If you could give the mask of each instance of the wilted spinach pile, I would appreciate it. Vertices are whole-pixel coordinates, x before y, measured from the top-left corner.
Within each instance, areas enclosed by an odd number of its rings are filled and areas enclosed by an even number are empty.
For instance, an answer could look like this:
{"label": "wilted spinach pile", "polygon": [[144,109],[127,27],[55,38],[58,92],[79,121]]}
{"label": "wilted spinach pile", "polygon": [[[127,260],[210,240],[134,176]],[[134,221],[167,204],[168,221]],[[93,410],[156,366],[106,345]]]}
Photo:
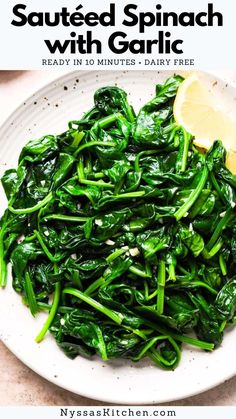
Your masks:
{"label": "wilted spinach pile", "polygon": [[[29,142],[21,152],[17,169],[7,170],[1,181],[10,204],[1,220],[0,241],[0,261],[1,287],[6,285],[6,264],[11,261],[14,289],[20,293],[34,316],[41,310],[49,311],[48,319],[36,339],[40,342],[49,328],[59,345],[69,357],[99,355],[105,360],[113,358],[128,358],[137,361],[146,356],[165,369],[174,369],[180,360],[182,341],[210,351],[221,343],[225,327],[235,322],[236,300],[236,219],[235,215],[236,179],[225,166],[225,151],[220,141],[216,141],[210,151],[205,155],[193,146],[191,136],[173,120],[173,101],[183,78],[176,76],[170,78],[162,85],[157,85],[155,97],[136,114],[128,102],[126,93],[117,87],[104,87],[95,92],[94,107],[79,120],[70,122],[68,131],[58,136],[48,135],[38,140]],[[188,332],[194,332],[196,337],[190,337]]]}

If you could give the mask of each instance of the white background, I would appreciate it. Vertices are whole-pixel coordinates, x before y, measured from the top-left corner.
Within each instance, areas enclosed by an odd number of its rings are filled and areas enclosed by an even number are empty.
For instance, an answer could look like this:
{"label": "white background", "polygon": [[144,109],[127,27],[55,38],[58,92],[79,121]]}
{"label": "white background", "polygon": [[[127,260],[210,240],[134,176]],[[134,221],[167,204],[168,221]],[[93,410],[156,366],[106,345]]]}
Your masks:
{"label": "white background", "polygon": [[[88,30],[93,30],[93,37],[102,41],[103,54],[96,58],[135,58],[139,69],[155,69],[155,67],[144,66],[145,58],[153,59],[172,58],[172,64],[169,69],[173,68],[173,58],[194,59],[196,68],[206,69],[219,68],[236,68],[236,55],[234,51],[234,46],[236,31],[235,19],[236,9],[236,0],[199,0],[195,1],[183,0],[137,0],[130,1],[124,0],[102,0],[98,1],[90,0],[36,0],[9,0],[1,2],[0,26],[1,30],[0,57],[0,69],[37,69],[42,68],[42,60],[51,58],[58,59],[71,59],[69,68],[73,68],[73,58],[83,58],[84,62],[86,58],[92,58],[96,60],[95,54],[87,56],[64,54],[50,54],[44,40],[48,38],[52,41],[56,39],[64,40],[70,38],[70,31],[82,34]],[[83,11],[88,12],[95,11],[99,13],[109,10],[109,2],[116,3],[116,28],[99,26],[93,28],[84,26],[78,27],[66,27],[62,26],[54,27],[32,27],[28,25],[21,27],[16,27],[10,24],[13,18],[12,8],[18,3],[27,4],[26,12],[47,11],[60,11],[64,5],[72,14],[79,4],[84,4]],[[125,17],[123,10],[127,3],[138,4],[138,12],[156,12],[156,4],[162,4],[162,11],[172,11],[179,13],[186,11],[198,12],[206,11],[208,3],[214,3],[214,10],[222,13],[224,17],[224,27],[218,27],[189,27],[159,28],[154,26],[146,29],[145,34],[138,34],[138,27],[122,27],[122,22]],[[129,53],[117,55],[110,52],[107,40],[112,32],[122,30],[128,34],[128,39],[157,39],[158,30],[170,31],[173,39],[183,39],[184,54],[178,55],[167,55],[157,54],[142,56]],[[85,65],[75,69],[88,69]]]}

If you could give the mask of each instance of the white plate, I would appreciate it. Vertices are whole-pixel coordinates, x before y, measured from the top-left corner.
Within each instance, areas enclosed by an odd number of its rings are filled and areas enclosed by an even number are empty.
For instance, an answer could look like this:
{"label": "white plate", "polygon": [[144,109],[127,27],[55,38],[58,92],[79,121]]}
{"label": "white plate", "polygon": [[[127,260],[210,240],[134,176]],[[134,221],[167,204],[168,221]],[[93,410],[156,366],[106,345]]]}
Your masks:
{"label": "white plate", "polygon": [[[90,360],[79,357],[72,361],[65,356],[58,348],[52,337],[49,334],[41,344],[35,344],[34,339],[43,324],[45,316],[41,313],[36,319],[32,318],[27,308],[22,305],[20,296],[13,291],[9,280],[6,290],[0,290],[0,316],[2,340],[17,357],[32,369],[48,380],[72,392],[95,399],[113,403],[130,404],[147,404],[168,402],[196,394],[217,385],[236,374],[236,364],[235,360],[236,346],[236,330],[228,331],[220,348],[211,353],[205,352],[184,344],[182,359],[178,368],[173,372],[166,372],[152,365],[150,361],[145,360],[137,364],[127,361],[117,360],[104,363],[96,357]],[[0,132],[0,163],[1,175],[7,167],[15,167],[18,155],[24,144],[30,139],[39,137],[44,134],[57,134],[67,129],[67,121],[80,118],[82,114],[92,106],[94,91],[101,86],[117,84],[129,92],[129,100],[137,109],[149,99],[154,93],[156,83],[162,81],[169,76],[171,72],[132,72],[82,72],[70,73],[50,84],[36,93],[17,109],[5,123]],[[6,204],[1,190],[0,201],[3,209]],[[230,87],[222,83],[222,91],[230,92]]]}

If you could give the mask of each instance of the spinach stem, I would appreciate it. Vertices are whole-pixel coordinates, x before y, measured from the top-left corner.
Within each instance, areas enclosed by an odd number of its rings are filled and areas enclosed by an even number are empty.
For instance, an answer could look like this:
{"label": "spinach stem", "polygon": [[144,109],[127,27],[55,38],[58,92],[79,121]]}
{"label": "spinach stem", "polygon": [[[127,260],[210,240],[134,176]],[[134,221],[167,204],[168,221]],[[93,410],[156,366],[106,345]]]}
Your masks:
{"label": "spinach stem", "polygon": [[204,258],[205,259],[210,259],[216,255],[223,245],[224,243],[222,239],[220,238],[215,244],[209,252],[205,247],[203,250],[201,253],[201,254]]}
{"label": "spinach stem", "polygon": [[189,286],[190,284],[192,288],[199,287],[205,288],[206,289],[211,293],[214,295],[217,295],[218,293],[216,290],[206,283],[202,281],[190,281],[192,282],[186,281],[188,282],[179,282],[175,284],[166,285],[168,289],[174,288],[172,289],[179,288],[184,288],[185,285]]}
{"label": "spinach stem", "polygon": [[[65,306],[60,305],[62,306],[58,306],[58,308],[57,312],[64,314],[67,314],[65,313],[70,312],[74,310],[74,308]],[[38,306],[41,310],[46,311],[50,311],[52,307],[52,304],[42,303],[43,302],[38,302]],[[55,297],[55,294],[54,295]]]}
{"label": "spinach stem", "polygon": [[141,277],[144,278],[149,278],[151,277],[150,273],[144,271],[133,265],[129,267],[129,271],[136,275]]}
{"label": "spinach stem", "polygon": [[191,209],[191,211],[189,215],[189,218],[193,218],[192,219],[196,217],[200,211],[203,205],[206,201],[211,192],[211,190],[209,189],[203,189],[201,193]]}
{"label": "spinach stem", "polygon": [[85,217],[69,216],[62,214],[50,214],[46,216],[41,220],[49,221],[50,220],[55,220],[73,222],[79,223],[88,221],[91,218],[89,217]]}
{"label": "spinach stem", "polygon": [[[108,267],[103,274],[103,275],[93,282],[84,292],[86,295],[90,295],[91,294],[95,291],[102,285],[105,283],[107,277],[109,276],[110,272],[110,268]],[[128,245],[127,247],[119,249],[118,249],[113,252],[106,258],[106,262],[109,263],[110,263],[123,254],[129,250]],[[108,279],[108,283],[110,282]]]}
{"label": "spinach stem", "polygon": [[166,272],[165,260],[160,260],[159,265],[157,282],[158,286],[157,301],[157,305],[156,307],[158,314],[163,314],[164,308],[164,298],[165,292]]}
{"label": "spinach stem", "polygon": [[189,209],[190,209],[197,199],[201,192],[204,187],[207,180],[208,174],[208,170],[206,166],[205,165],[202,171],[201,177],[197,186],[191,193],[189,197],[180,208],[176,211],[174,215],[177,221],[178,221],[183,217],[185,216]]}
{"label": "spinach stem", "polygon": [[127,119],[132,123],[134,122],[135,118],[133,111],[131,106],[127,103],[126,105],[125,103],[126,115]]}
{"label": "spinach stem", "polygon": [[227,225],[231,219],[232,215],[232,209],[228,209],[223,216],[215,229],[209,241],[206,246],[206,248],[209,252],[210,251],[220,236],[222,232],[227,226]]}
{"label": "spinach stem", "polygon": [[226,276],[227,274],[227,266],[225,261],[224,258],[223,254],[220,254],[219,257],[219,262],[221,270],[223,276]]}
{"label": "spinach stem", "polygon": [[[157,343],[157,341],[163,338],[162,336],[157,336],[159,337],[155,337],[149,340],[147,344],[145,344],[145,345],[139,353],[139,354],[133,357],[132,360],[135,361],[139,361],[140,359],[144,357],[144,356],[147,352],[153,345]],[[145,335],[145,339],[146,341],[146,337]],[[164,338],[166,338],[165,336]]]}
{"label": "spinach stem", "polygon": [[79,158],[79,163],[78,161],[77,167],[78,179],[79,183],[92,186],[96,186],[102,188],[110,188],[108,189],[115,188],[115,186],[111,183],[107,183],[101,180],[97,181],[91,180],[85,178],[84,167],[83,163],[82,158]]}
{"label": "spinach stem", "polygon": [[84,292],[84,294],[89,295],[93,294],[93,292],[97,290],[101,285],[103,285],[106,279],[105,275],[100,277],[92,283]]}
{"label": "spinach stem", "polygon": [[138,191],[134,192],[124,193],[122,194],[114,195],[114,198],[120,199],[135,198],[141,197],[145,195],[145,191]]}
{"label": "spinach stem", "polygon": [[213,172],[210,172],[209,175],[211,182],[217,193],[221,200],[225,205],[226,201],[226,200],[217,181]]}
{"label": "spinach stem", "polygon": [[112,183],[108,183],[101,181],[96,181],[85,179],[80,178],[78,179],[81,184],[96,186],[96,187],[103,188],[114,189],[115,187]]}
{"label": "spinach stem", "polygon": [[175,265],[172,263],[168,265],[170,266],[168,268],[169,274],[169,279],[172,281],[176,281]]}
{"label": "spinach stem", "polygon": [[148,300],[149,292],[149,288],[147,280],[144,280],[144,292],[145,300]]}
{"label": "spinach stem", "polygon": [[26,272],[25,275],[24,288],[27,301],[29,307],[32,315],[35,316],[35,315],[38,311],[38,307],[36,298],[33,286],[29,272]]}
{"label": "spinach stem", "polygon": [[221,332],[223,332],[227,324],[227,321],[226,320],[222,322],[219,330]]}
{"label": "spinach stem", "polygon": [[9,211],[15,214],[21,215],[22,214],[27,214],[32,213],[37,211],[41,208],[45,206],[47,203],[51,201],[53,196],[51,191],[43,200],[38,202],[38,204],[37,204],[32,207],[26,208],[22,208],[16,209],[11,206],[8,207]]}
{"label": "spinach stem", "polygon": [[77,170],[78,176],[80,179],[84,179],[85,178],[84,169],[83,161],[82,157],[80,157],[77,165]]}
{"label": "spinach stem", "polygon": [[52,305],[51,305],[49,314],[47,319],[41,330],[35,339],[36,342],[39,343],[44,339],[45,335],[50,327],[56,315],[59,304],[61,292],[61,285],[58,281],[55,285],[55,290]]}
{"label": "spinach stem", "polygon": [[186,343],[200,348],[203,349],[208,350],[210,351],[214,349],[214,344],[203,341],[184,335],[180,335],[171,331],[168,331],[164,328],[158,324],[157,326],[157,324],[145,319],[146,325],[151,327],[155,330],[164,335],[166,335],[180,342]]}
{"label": "spinach stem", "polygon": [[73,138],[72,147],[78,147],[79,144],[83,138],[84,138],[85,134],[83,131],[79,132],[77,131],[73,133],[72,136]]}
{"label": "spinach stem", "polygon": [[104,173],[102,172],[98,172],[96,173],[90,174],[90,176],[94,175],[92,176],[96,179],[101,179],[105,177]]}
{"label": "spinach stem", "polygon": [[85,175],[86,174],[85,178],[88,174],[89,176],[93,174],[92,172],[93,170],[92,163],[92,159],[90,151],[88,151],[86,158],[84,170]]}
{"label": "spinach stem", "polygon": [[63,291],[64,294],[69,294],[74,296],[80,299],[102,313],[106,316],[110,318],[116,323],[120,325],[121,324],[124,317],[122,314],[109,309],[97,301],[90,297],[86,295],[80,291],[73,288],[65,288]]}
{"label": "spinach stem", "polygon": [[129,252],[129,247],[127,246],[122,247],[124,248],[117,249],[108,256],[106,258],[107,263],[110,263],[118,257],[127,252],[128,250]]}
{"label": "spinach stem", "polygon": [[180,171],[181,172],[185,172],[187,164],[188,156],[189,146],[190,144],[191,134],[189,134],[186,130],[182,128],[182,130],[184,138],[184,144],[182,160]]}
{"label": "spinach stem", "polygon": [[145,301],[150,301],[151,300],[155,297],[156,297],[158,293],[158,289],[157,289],[145,299],[147,300]]}
{"label": "spinach stem", "polygon": [[36,235],[34,233],[33,235],[25,237],[24,242],[28,243],[34,241],[36,239]]}
{"label": "spinach stem", "polygon": [[91,130],[91,131],[95,129],[95,127],[104,128],[112,124],[118,120],[120,118],[122,118],[122,114],[118,112],[107,116],[101,119],[97,122],[94,125]]}

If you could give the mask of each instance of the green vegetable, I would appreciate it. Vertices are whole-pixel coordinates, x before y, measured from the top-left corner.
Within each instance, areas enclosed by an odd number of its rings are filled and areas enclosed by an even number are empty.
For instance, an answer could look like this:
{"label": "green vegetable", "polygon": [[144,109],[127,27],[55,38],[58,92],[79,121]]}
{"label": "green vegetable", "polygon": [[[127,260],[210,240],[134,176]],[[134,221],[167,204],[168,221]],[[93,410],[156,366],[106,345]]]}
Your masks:
{"label": "green vegetable", "polygon": [[[7,263],[11,264],[14,289],[23,296],[23,300],[34,317],[40,310],[48,311],[48,316],[35,340],[40,343],[49,330],[61,348],[71,359],[78,355],[89,357],[98,354],[104,360],[115,358],[128,358],[136,362],[147,356],[157,365],[165,369],[174,369],[180,361],[182,344],[188,344],[210,351],[222,342],[224,328],[236,322],[236,219],[235,215],[236,189],[236,177],[225,166],[225,150],[219,139],[205,155],[192,145],[192,136],[174,122],[173,105],[177,90],[183,79],[179,76],[173,76],[157,87],[155,97],[141,109],[137,116],[127,99],[127,94],[117,87],[100,88],[94,95],[95,106],[79,120],[70,122],[67,131],[57,136],[50,135],[28,143],[21,152],[17,169],[7,170],[1,180],[8,200],[8,206],[0,222],[0,287],[5,288],[7,279]],[[195,333],[196,337],[190,337],[188,333]]]}

